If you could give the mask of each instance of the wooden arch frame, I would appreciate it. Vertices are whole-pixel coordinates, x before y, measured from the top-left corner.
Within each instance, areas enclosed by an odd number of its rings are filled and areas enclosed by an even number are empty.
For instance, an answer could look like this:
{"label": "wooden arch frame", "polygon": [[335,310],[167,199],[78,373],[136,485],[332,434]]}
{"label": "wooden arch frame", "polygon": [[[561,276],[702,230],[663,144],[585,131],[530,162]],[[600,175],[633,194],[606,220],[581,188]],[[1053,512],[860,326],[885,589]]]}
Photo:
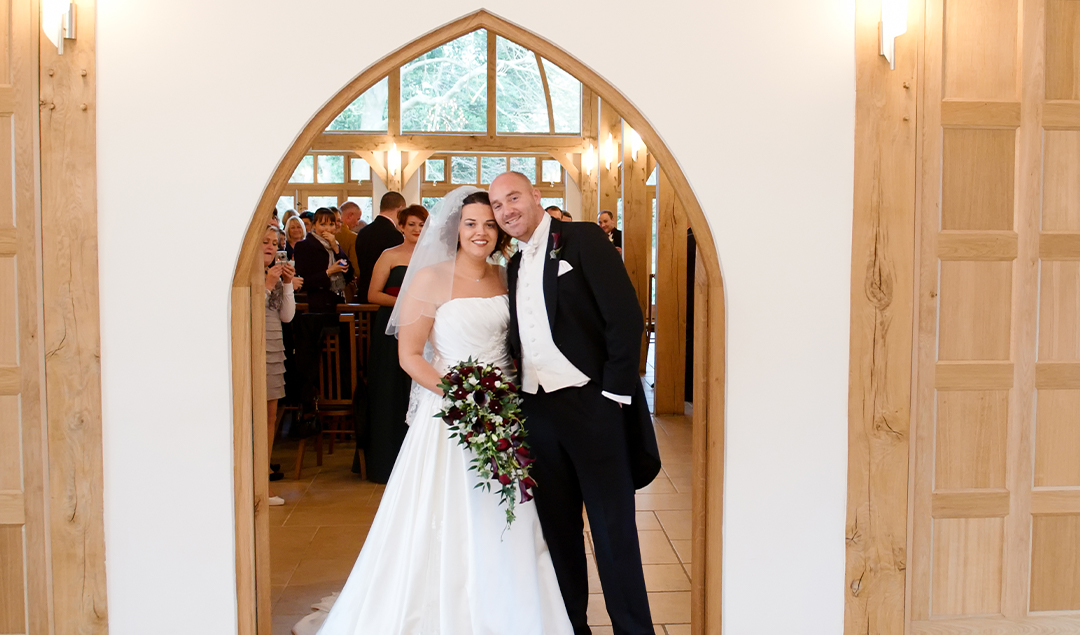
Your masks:
{"label": "wooden arch frame", "polygon": [[482,9],[419,37],[374,63],[350,82],[311,118],[278,164],[251,218],[239,256],[231,294],[231,322],[238,629],[240,635],[270,635],[269,542],[266,478],[254,479],[255,473],[267,474],[265,425],[252,426],[254,421],[265,421],[264,297],[258,291],[263,277],[259,256],[262,235],[274,208],[279,190],[287,183],[296,164],[339,112],[389,72],[431,49],[479,28],[501,35],[549,59],[582,82],[619,113],[636,130],[665,172],[677,197],[684,208],[697,241],[694,332],[693,513],[691,616],[695,635],[720,632],[725,381],[725,328],[724,291],[718,256],[705,214],[673,155],[648,121],[619,90],[569,53],[532,32],[504,20]]}

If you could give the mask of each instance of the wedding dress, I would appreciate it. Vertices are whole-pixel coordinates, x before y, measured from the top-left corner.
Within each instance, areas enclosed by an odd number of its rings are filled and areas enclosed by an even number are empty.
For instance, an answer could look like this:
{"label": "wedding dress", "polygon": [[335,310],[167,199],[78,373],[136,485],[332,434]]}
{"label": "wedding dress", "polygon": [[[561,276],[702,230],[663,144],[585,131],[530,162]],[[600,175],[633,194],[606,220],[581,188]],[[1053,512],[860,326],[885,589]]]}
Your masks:
{"label": "wedding dress", "polygon": [[[508,530],[497,492],[478,489],[479,477],[469,467],[473,454],[450,438],[446,423],[436,417],[443,397],[414,384],[407,420],[410,426],[364,546],[344,587],[334,601],[327,597],[319,606],[331,605],[328,616],[324,607],[294,627],[294,635],[456,635],[560,635],[573,633],[533,502],[516,504],[516,519]],[[429,341],[433,352],[432,365],[441,372],[468,358],[511,368],[506,344],[509,312],[507,295],[486,298],[476,297],[451,299],[437,308]]]}

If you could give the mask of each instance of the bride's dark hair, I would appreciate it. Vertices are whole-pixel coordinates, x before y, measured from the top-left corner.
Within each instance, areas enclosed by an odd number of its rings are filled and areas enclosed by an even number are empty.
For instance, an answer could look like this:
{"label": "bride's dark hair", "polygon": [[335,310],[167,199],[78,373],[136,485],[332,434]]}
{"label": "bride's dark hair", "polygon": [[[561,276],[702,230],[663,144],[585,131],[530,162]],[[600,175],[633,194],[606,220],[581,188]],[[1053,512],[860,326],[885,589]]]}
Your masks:
{"label": "bride's dark hair", "polygon": [[[505,257],[509,258],[508,250],[510,245],[511,237],[496,222],[497,236],[494,247],[489,256],[493,255],[497,252],[501,252]],[[491,207],[489,196],[487,192],[479,191],[465,197],[462,202],[462,208],[471,204],[482,204],[486,206]],[[447,227],[445,231],[451,231],[458,232],[460,228],[456,227]],[[458,237],[457,242],[457,246],[460,250],[460,240]]]}

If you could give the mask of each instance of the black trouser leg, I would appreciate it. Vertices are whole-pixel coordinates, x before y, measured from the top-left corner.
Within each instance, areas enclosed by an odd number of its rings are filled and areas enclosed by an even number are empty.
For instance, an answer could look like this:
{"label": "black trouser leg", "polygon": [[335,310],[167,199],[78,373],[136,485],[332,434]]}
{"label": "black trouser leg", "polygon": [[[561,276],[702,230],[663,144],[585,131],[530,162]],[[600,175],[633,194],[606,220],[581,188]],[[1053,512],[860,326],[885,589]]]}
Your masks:
{"label": "black trouser leg", "polygon": [[[537,465],[550,460],[548,476],[555,489],[573,491],[573,499],[561,492],[553,497],[564,500],[559,519],[551,517],[558,511],[540,503],[543,482],[537,478],[538,511],[553,557],[556,550],[579,549],[584,557],[581,539],[580,500],[584,502],[589,517],[597,565],[608,611],[615,633],[622,635],[647,635],[653,632],[641,561],[636,525],[634,493],[625,438],[625,422],[618,404],[602,396],[600,387],[590,384],[584,387],[565,389],[552,394],[540,394],[525,401],[531,436],[534,426],[542,431],[541,438],[555,431],[555,444],[545,437],[537,450]],[[568,571],[583,578],[583,592],[576,577],[563,589],[564,597],[572,590],[586,596],[574,602],[587,604],[587,572]],[[563,574],[557,565],[556,571],[563,586]],[[553,545],[566,540],[567,547]],[[554,459],[545,459],[559,449]]]}
{"label": "black trouser leg", "polygon": [[533,465],[532,475],[537,482],[534,492],[537,510],[567,611],[576,635],[591,635],[587,624],[588,582],[586,554],[584,543],[582,511],[582,496],[570,457],[560,445],[554,423],[554,413],[547,408],[547,399],[533,404],[527,419],[528,441],[537,460]]}

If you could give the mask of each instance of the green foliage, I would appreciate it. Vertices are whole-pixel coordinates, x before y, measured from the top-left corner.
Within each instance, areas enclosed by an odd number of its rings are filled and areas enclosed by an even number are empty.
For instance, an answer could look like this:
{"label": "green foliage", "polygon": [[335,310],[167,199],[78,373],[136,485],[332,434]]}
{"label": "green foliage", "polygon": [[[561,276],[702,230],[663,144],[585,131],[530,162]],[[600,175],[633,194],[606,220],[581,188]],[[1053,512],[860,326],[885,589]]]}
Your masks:
{"label": "green foliage", "polygon": [[[403,132],[487,132],[487,31],[482,28],[433,49],[401,67],[401,127]],[[497,133],[548,133],[550,129],[546,98],[537,57],[534,52],[501,37],[497,37],[495,66],[496,78],[496,117]],[[328,131],[386,132],[388,128],[388,79],[384,78],[349,105],[328,127]],[[550,89],[555,133],[581,134],[581,83],[549,60],[541,60]]]}

